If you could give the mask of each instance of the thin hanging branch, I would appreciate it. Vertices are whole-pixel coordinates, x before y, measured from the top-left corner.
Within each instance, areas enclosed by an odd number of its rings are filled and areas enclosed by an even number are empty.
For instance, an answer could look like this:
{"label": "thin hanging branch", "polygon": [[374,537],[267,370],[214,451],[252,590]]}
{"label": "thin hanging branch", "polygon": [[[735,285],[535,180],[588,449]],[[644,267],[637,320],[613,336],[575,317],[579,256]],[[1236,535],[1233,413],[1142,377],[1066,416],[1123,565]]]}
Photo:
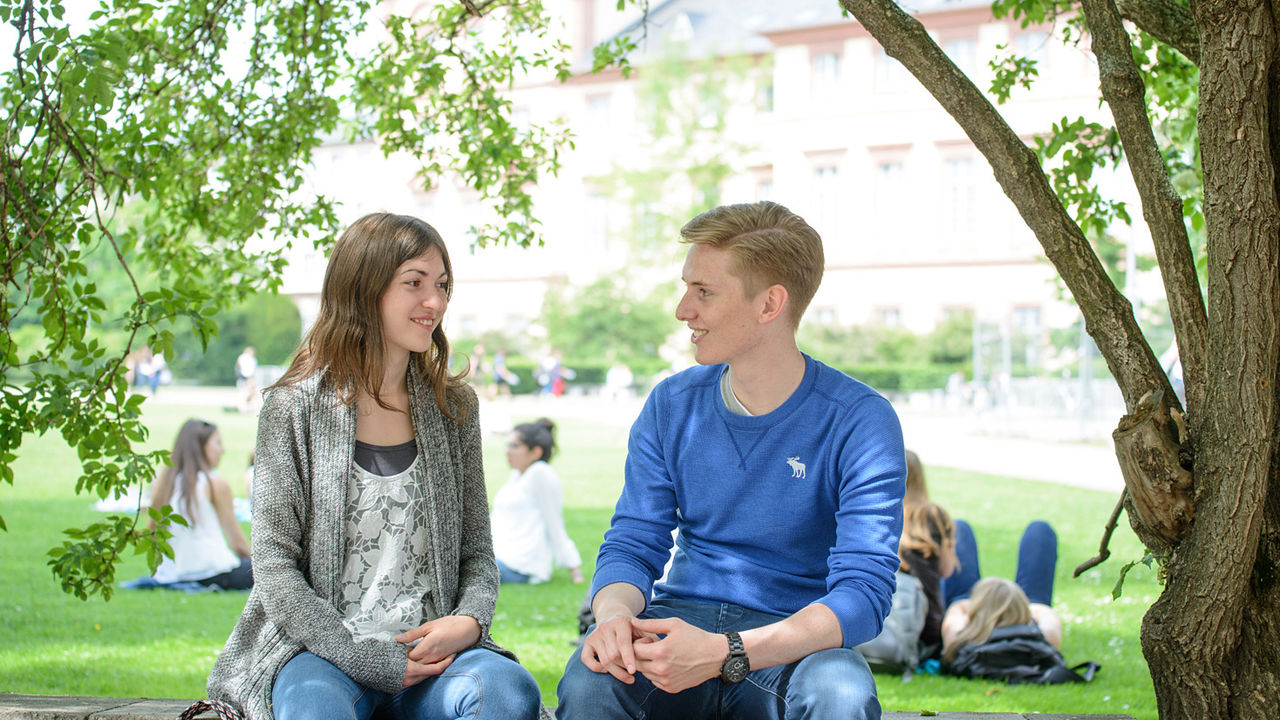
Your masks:
{"label": "thin hanging branch", "polygon": [[1100,542],[1098,554],[1077,566],[1073,572],[1073,578],[1078,577],[1088,570],[1099,565],[1107,560],[1110,556],[1109,542],[1118,524],[1118,520],[1128,496],[1128,489],[1126,488],[1122,491],[1117,503],[1104,527],[1104,532]]}

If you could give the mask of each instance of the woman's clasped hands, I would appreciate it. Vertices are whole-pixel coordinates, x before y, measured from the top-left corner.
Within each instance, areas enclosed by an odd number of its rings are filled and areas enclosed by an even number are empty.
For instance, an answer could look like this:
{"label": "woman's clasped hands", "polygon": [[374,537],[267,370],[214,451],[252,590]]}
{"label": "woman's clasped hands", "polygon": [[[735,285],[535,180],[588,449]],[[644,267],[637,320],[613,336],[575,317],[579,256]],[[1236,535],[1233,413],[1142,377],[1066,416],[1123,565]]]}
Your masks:
{"label": "woman's clasped hands", "polygon": [[395,641],[411,646],[408,650],[408,661],[402,686],[406,688],[443,672],[453,661],[458,653],[473,646],[479,641],[481,634],[480,625],[475,618],[465,615],[451,615],[432,620],[396,636]]}

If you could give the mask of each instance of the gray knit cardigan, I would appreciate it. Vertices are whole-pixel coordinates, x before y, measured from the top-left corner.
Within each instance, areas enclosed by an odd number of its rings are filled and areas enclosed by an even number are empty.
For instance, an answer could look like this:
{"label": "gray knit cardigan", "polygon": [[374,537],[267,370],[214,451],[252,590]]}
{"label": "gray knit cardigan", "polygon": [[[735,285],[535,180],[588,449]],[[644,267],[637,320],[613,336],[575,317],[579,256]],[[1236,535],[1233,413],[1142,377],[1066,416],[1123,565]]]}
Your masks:
{"label": "gray knit cardigan", "polygon": [[[268,391],[260,414],[255,459],[253,554],[254,586],[238,621],[207,681],[208,698],[234,703],[253,720],[272,720],[271,693],[277,672],[292,658],[305,649],[327,660],[358,683],[393,694],[401,689],[408,653],[400,643],[368,639],[354,642],[337,608],[344,562],[348,483],[355,445],[356,407],[343,404],[323,373],[297,383]],[[465,392],[466,423],[453,422],[438,409],[429,386],[409,364],[410,409],[418,450],[430,470],[426,493],[433,577],[426,618],[458,613],[476,618],[481,628],[480,646],[514,657],[497,646],[489,636],[500,580],[493,557],[476,397],[469,387]]]}

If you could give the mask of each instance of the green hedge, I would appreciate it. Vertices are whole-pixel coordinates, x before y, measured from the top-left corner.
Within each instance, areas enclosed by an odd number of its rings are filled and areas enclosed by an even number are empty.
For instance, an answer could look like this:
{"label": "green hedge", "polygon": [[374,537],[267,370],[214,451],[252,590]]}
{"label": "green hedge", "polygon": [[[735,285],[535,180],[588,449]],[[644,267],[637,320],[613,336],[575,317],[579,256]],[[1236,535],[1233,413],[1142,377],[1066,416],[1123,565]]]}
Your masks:
{"label": "green hedge", "polygon": [[[950,375],[964,368],[939,365],[868,363],[837,368],[881,392],[903,392],[944,388]],[[610,363],[604,362],[568,359],[563,362],[564,366],[575,371],[575,377],[567,382],[568,386],[603,386]],[[538,361],[529,358],[508,356],[506,367],[520,378],[520,382],[512,387],[513,394],[532,394],[539,386],[535,379]],[[650,378],[665,369],[667,364],[658,358],[640,368],[634,362],[631,366],[637,387],[648,388]],[[491,378],[485,377],[484,382],[489,382]]]}
{"label": "green hedge", "polygon": [[945,387],[949,376],[960,368],[948,366],[891,364],[861,364],[852,366],[838,368],[847,374],[882,392],[900,392],[920,390],[937,389]]}

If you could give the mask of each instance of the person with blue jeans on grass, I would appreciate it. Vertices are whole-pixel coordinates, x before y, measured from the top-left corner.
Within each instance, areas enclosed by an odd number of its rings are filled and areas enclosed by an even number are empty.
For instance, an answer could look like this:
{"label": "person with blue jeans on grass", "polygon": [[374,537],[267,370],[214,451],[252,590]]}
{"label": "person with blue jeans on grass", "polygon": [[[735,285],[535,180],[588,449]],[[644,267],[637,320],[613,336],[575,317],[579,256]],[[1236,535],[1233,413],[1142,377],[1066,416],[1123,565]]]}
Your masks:
{"label": "person with blue jeans on grass", "polygon": [[[1051,605],[1057,557],[1057,534],[1046,521],[1037,520],[1027,524],[1019,543],[1015,581],[1024,591],[1031,602]],[[954,525],[955,536],[954,542],[957,564],[955,571],[943,579],[943,594],[947,606],[969,596],[972,586],[982,577],[980,567],[976,537],[969,523],[963,520],[955,520]]]}
{"label": "person with blue jeans on grass", "polygon": [[[821,281],[824,263],[821,239],[801,218],[773,202],[718,207],[693,219],[680,233],[690,246],[682,273],[686,288],[675,315],[689,326],[698,366],[672,376],[653,390],[631,431],[624,489],[598,555],[592,589],[596,624],[568,663],[558,689],[559,718],[880,718],[874,680],[863,657],[851,648],[876,636],[890,607],[902,520],[905,459],[900,423],[888,402],[867,386],[800,352],[794,339],[799,320]],[[677,530],[674,557],[666,579],[657,583],[672,549],[672,530]]]}
{"label": "person with blue jeans on grass", "polygon": [[[1058,550],[1057,534],[1047,522],[1036,520],[1028,524],[1020,538],[1014,583],[1024,593],[1028,612],[1049,644],[1057,649],[1061,648],[1063,628],[1062,621],[1052,606],[1052,600]],[[946,608],[942,627],[944,650],[956,644],[956,639],[969,624],[977,609],[970,597],[974,587],[982,578],[976,538],[970,525],[961,519],[954,522],[955,536],[955,548],[959,565],[951,575],[943,579],[942,590]]]}

